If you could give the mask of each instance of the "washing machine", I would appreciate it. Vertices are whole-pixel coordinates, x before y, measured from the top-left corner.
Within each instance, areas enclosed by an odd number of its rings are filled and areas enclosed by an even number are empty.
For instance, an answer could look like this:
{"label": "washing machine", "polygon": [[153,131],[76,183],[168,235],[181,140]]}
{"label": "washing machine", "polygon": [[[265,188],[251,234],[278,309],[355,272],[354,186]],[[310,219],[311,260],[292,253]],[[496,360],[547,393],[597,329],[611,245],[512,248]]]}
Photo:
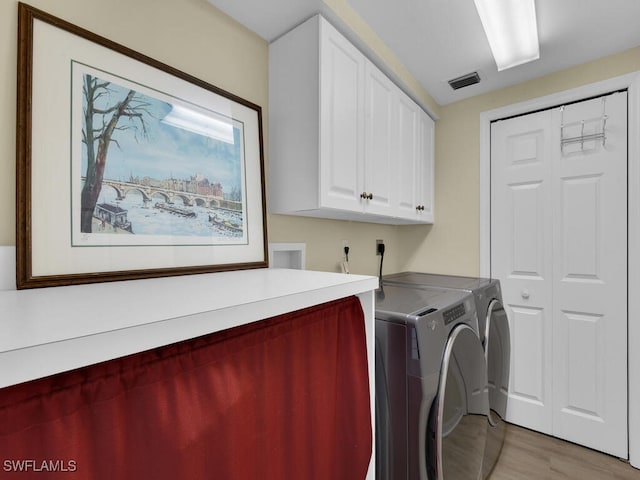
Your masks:
{"label": "washing machine", "polygon": [[382,285],[388,285],[433,288],[467,292],[473,295],[476,309],[478,313],[478,332],[484,348],[487,365],[489,400],[490,407],[489,428],[483,465],[483,478],[487,478],[498,460],[504,442],[506,413],[508,396],[510,361],[510,333],[507,315],[503,307],[499,280],[493,279],[433,274],[413,272],[403,272],[383,277]]}
{"label": "washing machine", "polygon": [[478,480],[482,474],[482,466],[488,426],[489,402],[487,388],[487,374],[483,348],[477,334],[477,316],[473,297],[470,293],[451,290],[414,288],[390,285],[381,287],[376,293],[376,323],[375,334],[376,356],[376,436],[377,480]]}

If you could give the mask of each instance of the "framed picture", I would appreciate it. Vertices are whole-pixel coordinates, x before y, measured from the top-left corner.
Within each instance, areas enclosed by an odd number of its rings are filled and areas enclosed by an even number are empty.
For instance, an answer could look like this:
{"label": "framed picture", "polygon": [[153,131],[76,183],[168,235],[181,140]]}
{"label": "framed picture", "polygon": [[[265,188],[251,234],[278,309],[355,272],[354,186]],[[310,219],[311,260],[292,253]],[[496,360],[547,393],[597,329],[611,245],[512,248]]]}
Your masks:
{"label": "framed picture", "polygon": [[19,6],[18,47],[17,174],[17,285],[18,289],[267,267],[267,247],[261,107],[180,71],[25,4]]}

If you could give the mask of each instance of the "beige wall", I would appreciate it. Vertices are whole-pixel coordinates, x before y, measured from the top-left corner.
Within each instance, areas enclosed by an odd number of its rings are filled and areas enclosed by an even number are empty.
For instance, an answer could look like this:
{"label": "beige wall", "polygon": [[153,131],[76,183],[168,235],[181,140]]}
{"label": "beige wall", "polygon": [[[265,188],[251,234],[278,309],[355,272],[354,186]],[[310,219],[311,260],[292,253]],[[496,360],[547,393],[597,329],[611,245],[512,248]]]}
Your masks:
{"label": "beige wall", "polygon": [[[202,79],[261,106],[263,110],[265,146],[268,132],[268,46],[264,40],[235,22],[205,0],[116,0],[108,2],[93,0],[30,0],[30,4]],[[280,216],[275,215],[268,218],[269,240],[276,242],[307,242],[307,269],[337,271],[341,260],[344,240],[349,241],[351,272],[364,274],[378,274],[379,258],[375,253],[375,239],[382,239],[386,242],[385,272],[397,271],[400,264],[398,229],[392,226]],[[0,129],[0,245],[15,245],[15,134],[17,1],[5,0],[0,6],[0,121],[4,128]],[[397,72],[408,83],[414,82],[414,95],[427,103],[433,102],[365,25],[352,15],[344,0],[337,0],[332,5],[348,22]]]}
{"label": "beige wall", "polygon": [[628,51],[494,92],[440,107],[440,118],[436,125],[435,204],[436,221],[432,229],[417,227],[400,227],[400,250],[407,252],[406,258],[401,259],[400,268],[447,273],[474,275],[479,274],[479,156],[480,114],[485,111],[574,88],[640,70],[640,47]]}
{"label": "beige wall", "polygon": [[[267,75],[268,63],[268,47],[263,40],[216,10],[205,0],[112,0],[105,2],[94,0],[29,0],[29,4],[175,67],[266,108],[268,95]],[[15,245],[15,134],[17,2],[13,0],[3,0],[0,5],[0,126],[0,193],[0,245]]]}
{"label": "beige wall", "polygon": [[[640,69],[640,48],[628,52],[500,91],[443,107],[438,107],[366,25],[353,12],[344,0],[326,0],[327,5],[350,26],[411,90],[413,95],[440,115],[436,130],[436,222],[434,226],[413,226],[401,227],[273,215],[268,218],[269,239],[275,242],[305,242],[307,246],[307,268],[316,270],[337,271],[344,239],[349,242],[352,273],[377,274],[380,259],[375,254],[375,239],[384,239],[387,246],[384,272],[389,273],[408,268],[450,273],[473,274],[478,273],[479,114],[484,111]],[[265,41],[218,11],[205,0],[118,0],[103,3],[96,0],[29,0],[32,5],[157,59],[262,106],[267,140],[268,78],[268,46]],[[17,1],[5,0],[0,5],[0,119],[3,127],[0,131],[0,245],[15,245],[15,86]]]}

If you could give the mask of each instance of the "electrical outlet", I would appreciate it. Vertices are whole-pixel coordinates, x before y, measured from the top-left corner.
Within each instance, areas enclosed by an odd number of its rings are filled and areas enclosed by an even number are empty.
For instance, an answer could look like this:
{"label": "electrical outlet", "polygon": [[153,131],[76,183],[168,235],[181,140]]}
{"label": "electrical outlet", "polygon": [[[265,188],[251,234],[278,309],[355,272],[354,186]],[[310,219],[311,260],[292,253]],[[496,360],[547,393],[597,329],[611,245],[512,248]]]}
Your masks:
{"label": "electrical outlet", "polygon": [[[342,252],[343,258],[345,263],[347,263],[349,259],[349,252],[350,250],[349,241],[343,238],[342,243]],[[347,270],[346,274],[347,272],[348,274],[348,268]]]}
{"label": "electrical outlet", "polygon": [[384,245],[384,241],[381,239],[377,239],[376,242],[376,255],[381,255],[378,245]]}

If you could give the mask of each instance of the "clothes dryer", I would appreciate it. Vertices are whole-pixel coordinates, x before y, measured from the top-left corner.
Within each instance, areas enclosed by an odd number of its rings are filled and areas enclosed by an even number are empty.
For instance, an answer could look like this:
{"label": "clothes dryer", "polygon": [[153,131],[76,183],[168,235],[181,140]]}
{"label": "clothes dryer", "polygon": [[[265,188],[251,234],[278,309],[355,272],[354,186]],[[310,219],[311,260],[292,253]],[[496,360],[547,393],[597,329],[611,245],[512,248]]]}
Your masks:
{"label": "clothes dryer", "polygon": [[478,334],[483,344],[487,365],[489,399],[490,409],[489,422],[490,426],[487,439],[485,455],[483,463],[483,478],[487,478],[498,460],[504,442],[506,413],[508,396],[510,365],[510,333],[508,319],[502,304],[502,297],[499,279],[491,279],[433,274],[414,272],[403,272],[385,276],[382,281],[383,286],[403,286],[443,289],[466,292],[473,294],[478,317]]}
{"label": "clothes dryer", "polygon": [[477,317],[473,296],[469,293],[446,290],[385,286],[376,292],[376,416],[377,480],[476,480],[481,476],[489,413],[486,366],[482,346],[477,334]]}

